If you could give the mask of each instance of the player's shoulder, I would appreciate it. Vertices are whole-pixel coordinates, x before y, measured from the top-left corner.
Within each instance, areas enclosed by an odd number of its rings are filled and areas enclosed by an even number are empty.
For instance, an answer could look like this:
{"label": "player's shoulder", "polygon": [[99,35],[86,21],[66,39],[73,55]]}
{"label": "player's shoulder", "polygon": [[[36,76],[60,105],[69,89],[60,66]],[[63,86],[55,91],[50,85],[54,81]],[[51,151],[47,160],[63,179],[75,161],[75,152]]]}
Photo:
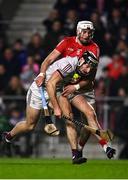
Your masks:
{"label": "player's shoulder", "polygon": [[58,47],[60,47],[62,45],[66,45],[67,47],[67,45],[75,42],[75,37],[73,36],[71,37],[64,37],[61,41],[57,46]]}
{"label": "player's shoulder", "polygon": [[98,48],[99,48],[98,44],[96,43],[92,40],[91,42],[91,46]]}
{"label": "player's shoulder", "polygon": [[69,36],[67,37],[66,38],[65,36],[64,41],[70,42],[74,42],[76,39],[76,37],[74,36],[70,36],[72,37]]}

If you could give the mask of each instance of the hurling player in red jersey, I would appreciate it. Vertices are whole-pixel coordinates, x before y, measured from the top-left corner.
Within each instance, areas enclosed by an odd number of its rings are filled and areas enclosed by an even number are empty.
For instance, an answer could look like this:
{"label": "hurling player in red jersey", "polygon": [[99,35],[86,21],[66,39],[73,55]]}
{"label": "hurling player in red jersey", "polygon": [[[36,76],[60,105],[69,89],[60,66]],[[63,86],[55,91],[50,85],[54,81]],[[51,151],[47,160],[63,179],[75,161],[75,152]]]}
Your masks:
{"label": "hurling player in red jersey", "polygon": [[[94,27],[92,22],[88,21],[79,21],[77,25],[77,29],[76,31],[77,35],[73,37],[67,37],[62,40],[55,48],[46,58],[43,62],[41,66],[41,70],[36,80],[37,85],[40,86],[41,86],[44,81],[45,77],[45,74],[46,70],[51,63],[52,63],[60,56],[64,57],[68,56],[75,57],[73,56],[81,57],[84,52],[87,51],[91,52],[98,60],[99,58],[99,48],[97,44],[93,42],[92,38],[93,38],[94,31]],[[78,151],[77,143],[75,139],[76,135],[75,131],[69,123],[67,126],[67,135],[71,146],[72,152],[72,157],[74,157],[74,153],[77,156],[76,154],[80,153]],[[64,94],[62,95],[67,96],[76,91],[76,88],[75,87],[71,85],[72,86],[65,87]],[[79,82],[79,88],[80,88],[87,85],[89,83],[86,79],[85,81]],[[90,133],[88,132],[86,137],[84,137],[84,141],[82,136],[82,139],[81,146],[84,146],[88,138]],[[53,130],[57,129],[55,128],[53,127]],[[60,116],[60,114],[57,115]],[[49,123],[51,123],[50,120]],[[74,136],[74,141],[73,139]]]}
{"label": "hurling player in red jersey", "polygon": [[60,56],[66,57],[67,56],[76,57],[74,56],[81,57],[82,55],[85,51],[89,51],[93,53],[98,59],[99,57],[99,48],[97,44],[93,42],[92,38],[93,38],[94,31],[94,27],[92,23],[93,22],[87,21],[79,21],[77,25],[77,36],[69,37],[64,38],[55,48],[50,54],[46,57],[41,66],[40,74],[39,74],[37,79],[36,82],[38,86],[42,86],[40,85],[44,82],[46,69],[47,69],[50,64],[52,63]]}

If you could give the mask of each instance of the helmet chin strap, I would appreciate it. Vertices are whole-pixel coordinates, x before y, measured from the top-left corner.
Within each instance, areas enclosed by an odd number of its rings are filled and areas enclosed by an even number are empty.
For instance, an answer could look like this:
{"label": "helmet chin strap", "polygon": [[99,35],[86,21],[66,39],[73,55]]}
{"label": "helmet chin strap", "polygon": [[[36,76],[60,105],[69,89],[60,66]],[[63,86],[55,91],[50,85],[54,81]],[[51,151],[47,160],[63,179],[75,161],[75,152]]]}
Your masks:
{"label": "helmet chin strap", "polygon": [[90,73],[83,74],[80,70],[78,66],[76,69],[76,72],[79,76],[84,77]]}

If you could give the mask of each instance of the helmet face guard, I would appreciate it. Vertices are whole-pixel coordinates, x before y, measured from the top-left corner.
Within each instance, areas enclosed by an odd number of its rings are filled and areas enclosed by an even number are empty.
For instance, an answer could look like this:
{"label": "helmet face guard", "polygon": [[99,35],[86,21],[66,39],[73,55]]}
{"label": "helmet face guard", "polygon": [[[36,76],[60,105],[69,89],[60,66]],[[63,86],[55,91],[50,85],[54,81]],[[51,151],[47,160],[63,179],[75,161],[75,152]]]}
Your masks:
{"label": "helmet face guard", "polygon": [[82,62],[78,61],[78,64],[76,69],[79,75],[82,76],[86,76],[80,71],[80,67],[84,64],[89,64],[91,68],[92,69],[96,69],[98,65],[98,61],[94,54],[91,52],[88,51],[84,52],[82,56],[79,60],[82,58],[84,60]]}
{"label": "helmet face guard", "polygon": [[85,64],[87,63],[88,64],[93,68],[97,68],[98,62],[97,58],[96,58],[92,52],[87,51],[83,53],[82,57],[83,57],[85,61],[84,65]]}

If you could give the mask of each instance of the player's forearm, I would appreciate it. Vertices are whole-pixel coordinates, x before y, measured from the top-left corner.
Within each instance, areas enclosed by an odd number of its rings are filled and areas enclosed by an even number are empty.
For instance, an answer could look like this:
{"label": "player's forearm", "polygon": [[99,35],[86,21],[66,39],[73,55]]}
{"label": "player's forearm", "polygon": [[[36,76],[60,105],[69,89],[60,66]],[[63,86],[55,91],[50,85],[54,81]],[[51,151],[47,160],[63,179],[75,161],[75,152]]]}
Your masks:
{"label": "player's forearm", "polygon": [[56,96],[56,84],[55,84],[50,81],[46,84],[47,92],[48,92],[49,98],[52,104],[53,108],[54,109],[59,107],[59,106]]}
{"label": "player's forearm", "polygon": [[75,86],[77,90],[81,88],[85,87],[89,84],[89,80],[84,81],[86,80],[82,80],[77,84],[73,86]]}
{"label": "player's forearm", "polygon": [[44,59],[44,60],[41,65],[41,67],[40,72],[45,74],[46,71],[50,64],[56,60],[56,59],[60,54],[60,52],[55,49]]}
{"label": "player's forearm", "polygon": [[70,94],[74,93],[74,92],[79,90],[80,89],[85,86],[86,87],[88,85],[89,81],[81,81],[78,83],[73,85],[69,85],[65,86],[63,91],[62,94],[65,98],[66,97]]}
{"label": "player's forearm", "polygon": [[42,62],[41,66],[40,73],[44,73],[45,74],[48,67],[52,62],[53,60],[49,57],[50,55],[49,56],[45,58],[46,59]]}
{"label": "player's forearm", "polygon": [[37,85],[37,86],[41,86],[43,83],[45,79],[46,73],[46,71],[49,66],[54,59],[53,59],[51,55],[50,55],[46,57],[41,66],[40,72],[36,79],[35,80],[35,81]]}

